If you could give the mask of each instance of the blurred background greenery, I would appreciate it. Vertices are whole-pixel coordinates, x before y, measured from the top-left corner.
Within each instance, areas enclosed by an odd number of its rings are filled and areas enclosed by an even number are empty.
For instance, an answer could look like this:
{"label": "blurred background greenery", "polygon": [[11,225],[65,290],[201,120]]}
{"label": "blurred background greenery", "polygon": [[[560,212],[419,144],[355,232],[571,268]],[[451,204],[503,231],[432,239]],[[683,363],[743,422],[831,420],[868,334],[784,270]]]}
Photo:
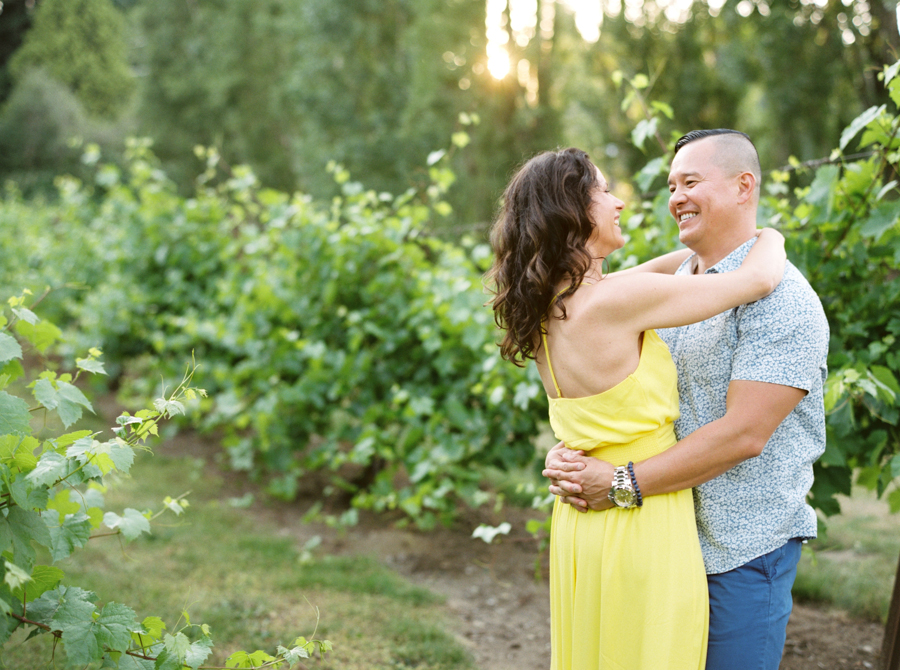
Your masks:
{"label": "blurred background greenery", "polygon": [[423,167],[429,153],[444,146],[462,112],[478,113],[482,124],[470,131],[471,146],[454,158],[452,169],[466,186],[449,196],[454,212],[443,228],[450,237],[484,226],[513,167],[538,150],[571,144],[586,149],[614,180],[629,180],[661,147],[647,145],[644,154],[631,143],[630,132],[644,115],[640,98],[626,98],[620,83],[644,74],[647,98],[669,101],[674,111],[673,127],[683,132],[695,127],[735,127],[749,132],[759,145],[765,169],[828,156],[844,127],[864,109],[887,100],[875,73],[899,53],[895,2],[879,0],[262,0],[3,0],[0,23],[0,178],[14,178],[26,191],[50,188],[53,174],[78,171],[81,149],[72,138],[100,144],[106,159],[121,151],[126,134],[150,137],[167,173],[187,190],[199,168],[193,146],[217,146],[228,164],[249,164],[266,186],[328,198],[338,190],[325,165],[333,159],[372,189],[400,193],[426,179]]}
{"label": "blurred background greenery", "polygon": [[[91,345],[103,348],[111,380],[96,392],[148,398],[196,353],[210,398],[199,408],[206,428],[218,429],[225,458],[278,497],[293,498],[307,472],[328,471],[326,494],[347,493],[359,509],[402,510],[422,529],[450,521],[460,499],[475,507],[504,499],[526,506],[538,493],[532,476],[547,406],[533,367],[522,371],[500,361],[480,279],[491,258],[483,238],[502,190],[515,166],[539,150],[572,145],[587,149],[629,204],[627,265],[673,247],[677,235],[658,182],[672,137],[696,127],[734,127],[751,133],[760,150],[767,186],[763,219],[788,233],[790,256],[822,295],[831,326],[829,449],[817,467],[814,505],[833,517],[819,557],[805,556],[797,594],[836,603],[862,616],[883,620],[897,554],[896,519],[866,491],[887,494],[892,511],[900,507],[894,479],[900,475],[900,358],[894,345],[900,333],[900,200],[897,185],[900,115],[882,110],[844,133],[863,110],[893,102],[878,75],[900,55],[896,2],[872,0],[1,0],[0,9],[0,286],[7,296],[54,287],[39,312],[66,329],[70,356]],[[290,573],[297,557],[277,542],[270,551]],[[865,155],[852,155],[850,141],[866,124]],[[841,165],[822,165],[837,146],[848,151]],[[171,472],[157,471],[148,480],[169,480]],[[215,536],[217,521],[200,517]],[[657,158],[656,169],[632,176]],[[863,564],[866,580],[850,580]]]}

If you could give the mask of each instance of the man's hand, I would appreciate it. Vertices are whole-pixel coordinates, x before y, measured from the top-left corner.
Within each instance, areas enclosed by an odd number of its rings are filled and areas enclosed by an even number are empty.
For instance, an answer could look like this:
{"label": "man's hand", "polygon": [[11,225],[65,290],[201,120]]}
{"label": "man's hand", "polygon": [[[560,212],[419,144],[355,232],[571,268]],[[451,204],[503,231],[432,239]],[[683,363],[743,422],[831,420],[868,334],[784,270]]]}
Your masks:
{"label": "man's hand", "polygon": [[613,503],[609,501],[608,496],[613,477],[614,468],[611,464],[592,457],[586,457],[582,451],[568,449],[561,441],[549,451],[545,461],[545,468],[541,474],[550,480],[550,492],[560,497],[561,502],[572,505],[577,511],[584,512],[591,510],[597,511],[613,507]]}

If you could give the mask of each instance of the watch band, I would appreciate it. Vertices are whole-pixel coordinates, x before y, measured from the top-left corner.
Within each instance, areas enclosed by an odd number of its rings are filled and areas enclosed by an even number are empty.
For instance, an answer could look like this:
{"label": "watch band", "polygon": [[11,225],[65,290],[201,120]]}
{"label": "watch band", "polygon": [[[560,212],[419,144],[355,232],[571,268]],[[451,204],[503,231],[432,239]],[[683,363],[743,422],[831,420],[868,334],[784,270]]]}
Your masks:
{"label": "watch band", "polygon": [[635,506],[635,493],[627,466],[619,466],[615,468],[612,484],[608,496],[610,500],[618,507],[623,508],[629,508]]}
{"label": "watch band", "polygon": [[627,465],[628,472],[631,480],[632,485],[635,491],[636,497],[636,506],[640,508],[643,504],[643,500],[640,488],[637,481],[634,470],[634,466],[633,462],[629,461]]}

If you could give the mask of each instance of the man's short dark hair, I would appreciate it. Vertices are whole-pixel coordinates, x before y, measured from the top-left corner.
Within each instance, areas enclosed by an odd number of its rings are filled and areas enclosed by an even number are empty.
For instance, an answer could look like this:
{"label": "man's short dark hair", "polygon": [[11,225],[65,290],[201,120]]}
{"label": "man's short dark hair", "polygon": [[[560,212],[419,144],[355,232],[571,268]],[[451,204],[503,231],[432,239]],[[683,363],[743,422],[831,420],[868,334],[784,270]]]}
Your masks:
{"label": "man's short dark hair", "polygon": [[712,136],[721,135],[738,135],[744,138],[752,144],[751,138],[745,133],[736,130],[719,128],[720,129],[704,129],[691,131],[682,136],[676,143],[674,149],[675,155],[684,146],[694,141]]}

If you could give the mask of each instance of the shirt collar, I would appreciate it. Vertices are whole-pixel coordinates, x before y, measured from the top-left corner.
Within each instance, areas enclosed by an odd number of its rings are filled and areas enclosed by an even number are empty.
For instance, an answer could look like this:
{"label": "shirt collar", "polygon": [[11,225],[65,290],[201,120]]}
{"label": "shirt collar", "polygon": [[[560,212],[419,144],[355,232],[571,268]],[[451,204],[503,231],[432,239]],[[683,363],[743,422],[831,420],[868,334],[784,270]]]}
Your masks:
{"label": "shirt collar", "polygon": [[[738,269],[741,265],[756,241],[756,235],[735,249],[724,258],[712,267],[707,269],[705,273],[719,273],[730,272]],[[692,254],[683,263],[679,270],[691,273],[697,262],[697,254]]]}

